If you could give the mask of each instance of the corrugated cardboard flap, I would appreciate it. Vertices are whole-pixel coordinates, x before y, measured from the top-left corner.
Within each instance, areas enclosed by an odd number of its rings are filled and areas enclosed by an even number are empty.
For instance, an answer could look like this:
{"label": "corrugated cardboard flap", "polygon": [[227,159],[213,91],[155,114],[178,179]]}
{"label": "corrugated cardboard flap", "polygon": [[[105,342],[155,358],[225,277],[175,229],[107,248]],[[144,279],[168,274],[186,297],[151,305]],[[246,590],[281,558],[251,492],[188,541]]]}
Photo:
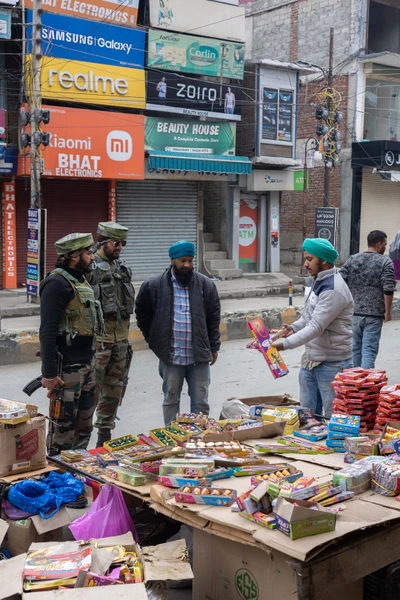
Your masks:
{"label": "corrugated cardboard flap", "polygon": [[70,524],[71,523],[71,519],[66,508],[65,507],[61,507],[54,516],[48,519],[44,519],[37,515],[31,517],[32,522],[38,534],[41,535]]}
{"label": "corrugated cardboard flap", "polygon": [[176,540],[178,541],[169,542],[156,546],[151,546],[142,548],[142,555],[144,559],[145,577],[145,581],[176,581],[193,578],[193,573],[189,561],[187,548],[185,540]]}
{"label": "corrugated cardboard flap", "polygon": [[[130,585],[124,585],[101,587],[78,588],[63,590],[56,590],[41,592],[34,592],[34,596],[35,600],[148,600],[148,598],[144,584],[132,584]],[[21,600],[32,600],[32,593],[24,593]]]}
{"label": "corrugated cardboard flap", "polygon": [[22,554],[9,560],[0,561],[0,600],[4,600],[16,596],[20,596],[23,590],[22,583],[22,574],[27,554]]}
{"label": "corrugated cardboard flap", "polygon": [[9,525],[2,519],[0,519],[0,543],[1,545],[6,535]]}

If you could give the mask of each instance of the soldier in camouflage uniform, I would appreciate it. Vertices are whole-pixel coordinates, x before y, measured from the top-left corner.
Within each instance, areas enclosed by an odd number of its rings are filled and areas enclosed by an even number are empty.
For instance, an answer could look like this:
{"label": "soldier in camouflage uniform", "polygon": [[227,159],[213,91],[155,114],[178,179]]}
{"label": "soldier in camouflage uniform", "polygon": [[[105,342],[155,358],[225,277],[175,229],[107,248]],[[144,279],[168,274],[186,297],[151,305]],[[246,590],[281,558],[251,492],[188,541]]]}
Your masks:
{"label": "soldier in camouflage uniform", "polygon": [[[51,407],[55,407],[54,398],[58,389],[63,388],[57,398],[61,398],[55,416],[50,409],[50,423],[48,439],[49,454],[58,454],[61,450],[87,448],[93,427],[92,423],[95,406],[95,382],[94,363],[95,339],[97,334],[101,334],[102,328],[101,306],[95,300],[93,291],[84,275],[91,270],[94,259],[92,234],[75,233],[66,236],[55,243],[58,258],[55,269],[45,278],[40,288],[41,306],[40,342],[42,365],[42,386],[47,389]],[[62,371],[59,370],[56,357],[57,351],[62,358]]]}
{"label": "soldier in camouflage uniform", "polygon": [[103,339],[98,338],[96,352],[96,403],[97,407],[95,425],[98,429],[97,447],[101,446],[107,441],[111,439],[111,431],[115,426],[115,419],[122,396],[124,384],[124,376],[128,359],[130,317],[133,313],[135,292],[131,282],[132,276],[131,270],[119,257],[128,235],[128,229],[114,222],[103,222],[98,224],[98,249],[95,255],[96,269],[89,275],[89,281],[92,286],[96,297],[101,303],[103,311],[105,326],[105,333]]}

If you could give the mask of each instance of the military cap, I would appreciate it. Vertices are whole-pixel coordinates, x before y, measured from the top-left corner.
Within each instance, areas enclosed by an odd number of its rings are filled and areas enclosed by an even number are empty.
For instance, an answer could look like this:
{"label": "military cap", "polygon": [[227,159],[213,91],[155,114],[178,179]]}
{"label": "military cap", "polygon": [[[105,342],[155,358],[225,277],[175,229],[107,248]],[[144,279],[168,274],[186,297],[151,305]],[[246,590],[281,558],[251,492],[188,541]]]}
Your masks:
{"label": "military cap", "polygon": [[60,255],[68,254],[92,246],[94,242],[93,237],[91,233],[73,233],[68,235],[67,235],[55,242],[55,246],[57,254]]}
{"label": "military cap", "polygon": [[98,225],[97,233],[103,237],[122,241],[126,240],[128,235],[129,229],[115,222],[100,222]]}

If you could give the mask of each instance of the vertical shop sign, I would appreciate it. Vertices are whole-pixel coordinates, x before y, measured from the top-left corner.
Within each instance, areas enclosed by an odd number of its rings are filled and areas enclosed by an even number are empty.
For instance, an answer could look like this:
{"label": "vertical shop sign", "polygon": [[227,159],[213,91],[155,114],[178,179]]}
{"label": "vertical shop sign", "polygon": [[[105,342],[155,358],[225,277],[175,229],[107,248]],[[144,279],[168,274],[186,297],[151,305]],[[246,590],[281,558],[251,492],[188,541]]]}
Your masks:
{"label": "vertical shop sign", "polygon": [[109,183],[109,194],[108,198],[109,202],[108,201],[109,215],[109,221],[112,222],[116,222],[117,218],[116,203],[116,180],[110,180]]}
{"label": "vertical shop sign", "polygon": [[282,142],[292,142],[293,135],[292,130],[293,120],[292,116],[293,112],[293,91],[287,90],[279,90],[279,119],[278,136],[278,140]]}
{"label": "vertical shop sign", "polygon": [[239,263],[257,263],[257,244],[258,222],[258,200],[247,200],[241,199],[240,204],[239,233]]}
{"label": "vertical shop sign", "polygon": [[276,140],[277,138],[278,105],[278,90],[269,88],[264,88],[263,91],[262,125],[262,140]]}
{"label": "vertical shop sign", "polygon": [[2,207],[3,233],[3,289],[15,289],[17,286],[17,273],[16,250],[16,205],[15,182],[3,182]]}
{"label": "vertical shop sign", "polygon": [[40,259],[40,210],[36,209],[28,209],[28,238],[27,247],[28,251],[27,256],[27,295],[36,297],[39,295],[40,273],[39,263]]}

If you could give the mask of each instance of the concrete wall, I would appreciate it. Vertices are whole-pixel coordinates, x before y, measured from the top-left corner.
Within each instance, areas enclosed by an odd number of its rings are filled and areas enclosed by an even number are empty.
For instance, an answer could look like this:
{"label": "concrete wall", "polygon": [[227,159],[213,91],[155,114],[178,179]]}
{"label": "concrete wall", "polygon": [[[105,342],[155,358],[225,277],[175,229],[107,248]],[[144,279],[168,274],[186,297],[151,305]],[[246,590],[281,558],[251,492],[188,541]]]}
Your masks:
{"label": "concrete wall", "polygon": [[399,8],[394,8],[372,1],[370,7],[370,23],[368,39],[368,46],[369,50],[375,53],[386,51],[396,53],[400,53],[400,12]]}

